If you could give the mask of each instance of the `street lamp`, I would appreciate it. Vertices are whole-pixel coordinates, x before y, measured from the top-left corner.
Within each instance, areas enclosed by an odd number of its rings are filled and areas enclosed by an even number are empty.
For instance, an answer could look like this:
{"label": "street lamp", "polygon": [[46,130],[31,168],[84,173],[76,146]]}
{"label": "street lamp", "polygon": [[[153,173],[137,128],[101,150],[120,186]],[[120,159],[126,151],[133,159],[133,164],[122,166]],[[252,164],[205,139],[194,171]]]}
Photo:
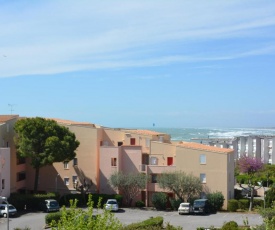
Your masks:
{"label": "street lamp", "polygon": [[3,202],[4,201],[7,205],[7,230],[9,230],[9,204],[7,198],[5,197],[0,196],[0,200]]}
{"label": "street lamp", "polygon": [[59,175],[61,174],[57,174],[55,180],[55,192],[57,192],[58,186],[57,180]]}

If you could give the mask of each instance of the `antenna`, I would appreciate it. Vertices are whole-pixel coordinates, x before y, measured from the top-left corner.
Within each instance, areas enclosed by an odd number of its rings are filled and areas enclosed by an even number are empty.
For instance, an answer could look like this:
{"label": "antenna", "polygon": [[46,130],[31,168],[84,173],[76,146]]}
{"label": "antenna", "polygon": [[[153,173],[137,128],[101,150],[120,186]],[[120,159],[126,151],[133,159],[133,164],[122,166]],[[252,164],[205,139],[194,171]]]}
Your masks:
{"label": "antenna", "polygon": [[12,115],[13,110],[14,112],[13,107],[15,104],[8,104],[9,107],[10,105],[10,111]]}

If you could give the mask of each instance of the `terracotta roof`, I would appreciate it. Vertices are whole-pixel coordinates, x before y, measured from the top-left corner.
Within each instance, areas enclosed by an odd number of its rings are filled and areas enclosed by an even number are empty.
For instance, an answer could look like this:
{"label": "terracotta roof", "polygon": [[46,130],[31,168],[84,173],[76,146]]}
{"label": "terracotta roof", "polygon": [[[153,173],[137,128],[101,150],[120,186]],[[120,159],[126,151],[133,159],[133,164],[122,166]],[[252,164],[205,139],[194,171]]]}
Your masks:
{"label": "terracotta roof", "polygon": [[11,120],[15,118],[18,118],[20,116],[18,115],[0,115],[0,122],[5,122]]}
{"label": "terracotta roof", "polygon": [[178,146],[180,146],[186,148],[202,150],[214,152],[226,153],[230,153],[234,151],[233,149],[225,148],[221,148],[213,146],[210,146],[194,142],[184,142],[182,141],[175,144]]}
{"label": "terracotta roof", "polygon": [[48,119],[56,121],[58,123],[70,125],[80,125],[91,126],[95,127],[95,125],[91,123],[87,122],[78,122],[69,120],[65,120],[56,118],[46,118]]}
{"label": "terracotta roof", "polygon": [[136,129],[135,131],[135,129],[131,130],[133,129],[129,130],[128,129],[124,130],[125,132],[137,134],[144,135],[167,135],[167,134],[154,131],[150,130],[140,130]]}

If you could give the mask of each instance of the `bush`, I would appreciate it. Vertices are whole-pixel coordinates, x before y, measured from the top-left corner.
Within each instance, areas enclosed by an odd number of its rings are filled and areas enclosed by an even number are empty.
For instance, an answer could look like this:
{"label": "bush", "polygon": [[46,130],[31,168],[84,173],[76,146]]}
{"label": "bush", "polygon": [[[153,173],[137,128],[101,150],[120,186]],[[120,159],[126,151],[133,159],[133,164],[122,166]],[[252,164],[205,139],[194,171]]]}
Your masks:
{"label": "bush", "polygon": [[240,199],[238,202],[238,208],[242,210],[248,210],[249,208],[250,203],[250,199]]}
{"label": "bush", "polygon": [[170,199],[170,203],[173,210],[178,210],[178,209],[180,205],[180,203],[184,202],[180,199],[176,199],[170,198],[169,201]]}
{"label": "bush", "polygon": [[232,212],[236,212],[238,208],[238,201],[234,199],[230,199],[232,200],[228,200],[228,211]]}
{"label": "bush", "polygon": [[136,201],[135,206],[140,208],[145,207],[145,203],[142,201]]}
{"label": "bush", "polygon": [[61,212],[58,212],[54,213],[48,213],[45,217],[45,222],[48,226],[49,225],[53,222],[52,221],[58,222],[60,220],[61,216]]}
{"label": "bush", "polygon": [[[63,229],[70,230],[74,229],[89,230],[91,229],[96,230],[114,230],[121,229],[122,225],[118,219],[114,217],[114,214],[104,208],[103,213],[95,215],[93,213],[93,205],[92,196],[89,194],[87,206],[88,205],[87,211],[85,211],[81,208],[77,208],[77,200],[70,200],[70,209],[66,209],[64,205],[60,211],[61,217],[47,217],[48,218],[47,222],[50,222],[49,218],[50,219],[52,218],[52,222],[49,225],[54,229]],[[98,207],[102,206],[101,205],[101,199],[99,199]]]}
{"label": "bush", "polygon": [[163,225],[163,217],[158,216],[153,218],[151,218],[141,222],[135,223],[129,225],[124,227],[123,230],[127,230],[142,229],[154,229],[154,227],[159,227],[161,229]]}
{"label": "bush", "polygon": [[274,202],[275,200],[275,187],[270,188],[268,191],[266,191],[265,201],[266,199],[266,207],[272,207],[273,200]]}
{"label": "bush", "polygon": [[46,199],[54,199],[59,200],[59,195],[54,193],[40,194],[26,194],[12,193],[9,199],[8,198],[9,203],[13,204],[17,209],[19,211],[21,211],[25,209],[32,210],[39,210],[39,205],[41,202],[42,201]]}
{"label": "bush", "polygon": [[[77,207],[82,207],[87,205],[87,201],[89,200],[89,195],[91,195],[91,194],[85,194],[85,200],[82,194],[66,194],[61,197],[59,202],[60,206],[66,205],[64,206],[69,207],[70,205],[70,200],[78,200],[77,205]],[[122,195],[114,194],[92,194],[92,200],[93,202],[94,207],[96,207],[100,199],[101,201],[101,208],[103,208],[103,206],[107,201],[109,199],[116,199],[118,202],[119,206],[122,206]]]}
{"label": "bush", "polygon": [[234,221],[230,221],[226,223],[222,226],[221,230],[238,230],[238,224]]}
{"label": "bush", "polygon": [[215,212],[221,210],[224,204],[224,197],[222,193],[220,192],[214,192],[216,193],[212,193],[207,195],[207,199],[209,200],[211,207],[210,205],[211,212]]}
{"label": "bush", "polygon": [[152,195],[152,202],[154,206],[157,210],[165,210],[166,208],[167,201],[167,197],[166,193],[161,192],[157,192]]}
{"label": "bush", "polygon": [[254,207],[256,207],[261,208],[259,207],[264,207],[264,200],[260,199],[254,199],[253,202]]}

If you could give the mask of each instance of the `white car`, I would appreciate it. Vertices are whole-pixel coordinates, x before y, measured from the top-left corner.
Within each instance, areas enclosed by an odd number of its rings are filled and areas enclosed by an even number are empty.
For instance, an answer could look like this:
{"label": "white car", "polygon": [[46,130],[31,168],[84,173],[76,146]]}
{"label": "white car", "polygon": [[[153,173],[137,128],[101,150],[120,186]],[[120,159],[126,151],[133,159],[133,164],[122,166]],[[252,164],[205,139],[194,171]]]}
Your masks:
{"label": "white car", "polygon": [[105,208],[108,210],[113,211],[117,211],[119,210],[119,206],[117,200],[115,199],[108,199],[105,205]]}
{"label": "white car", "polygon": [[193,208],[191,204],[189,203],[181,203],[178,209],[178,211],[179,215],[184,214],[189,214],[193,212]]}
{"label": "white car", "polygon": [[[8,210],[7,212],[7,207],[8,205],[6,204],[0,204],[0,215],[6,218],[7,216]],[[9,204],[9,212],[9,216],[15,216],[17,214],[17,210],[13,205]]]}

